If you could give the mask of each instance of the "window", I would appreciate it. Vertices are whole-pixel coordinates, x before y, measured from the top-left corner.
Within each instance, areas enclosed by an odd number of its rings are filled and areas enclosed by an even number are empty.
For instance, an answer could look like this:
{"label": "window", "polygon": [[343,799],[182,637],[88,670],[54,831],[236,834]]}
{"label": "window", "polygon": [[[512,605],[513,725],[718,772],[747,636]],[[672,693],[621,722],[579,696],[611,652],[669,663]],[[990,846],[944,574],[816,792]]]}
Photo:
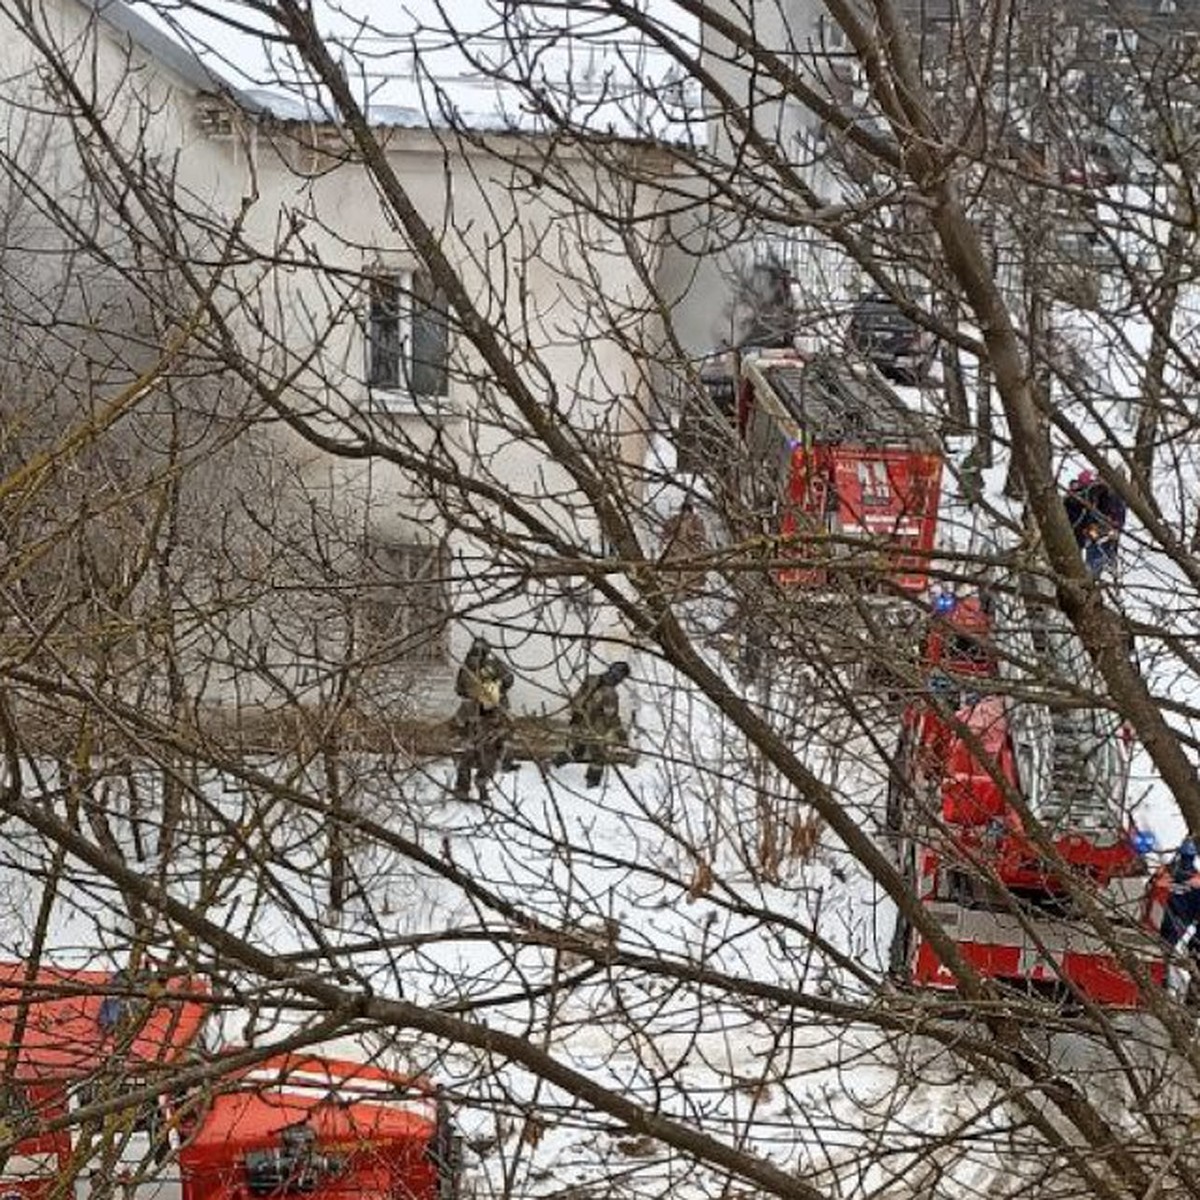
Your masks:
{"label": "window", "polygon": [[1061,64],[1071,63],[1075,60],[1078,53],[1080,28],[1075,24],[1065,24],[1055,28],[1053,48],[1055,59]]}
{"label": "window", "polygon": [[844,30],[839,23],[823,13],[818,19],[818,41],[822,51],[836,54],[847,53],[849,49],[849,42]]}
{"label": "window", "polygon": [[365,548],[361,590],[357,606],[359,635],[366,653],[390,661],[444,663],[448,654],[447,634],[450,614],[449,559],[445,543],[399,542],[377,541]]}
{"label": "window", "polygon": [[448,310],[444,293],[435,288],[427,276],[419,272],[396,271],[374,273],[369,277],[367,337],[367,381],[373,392],[402,394],[412,397],[443,397],[448,395]]}
{"label": "window", "polygon": [[1200,34],[1195,31],[1180,31],[1171,35],[1171,50],[1179,65],[1192,68],[1200,46]]}
{"label": "window", "polygon": [[1136,31],[1126,28],[1107,28],[1102,31],[1101,38],[1101,47],[1105,56],[1111,58],[1123,58],[1136,54],[1138,41]]}

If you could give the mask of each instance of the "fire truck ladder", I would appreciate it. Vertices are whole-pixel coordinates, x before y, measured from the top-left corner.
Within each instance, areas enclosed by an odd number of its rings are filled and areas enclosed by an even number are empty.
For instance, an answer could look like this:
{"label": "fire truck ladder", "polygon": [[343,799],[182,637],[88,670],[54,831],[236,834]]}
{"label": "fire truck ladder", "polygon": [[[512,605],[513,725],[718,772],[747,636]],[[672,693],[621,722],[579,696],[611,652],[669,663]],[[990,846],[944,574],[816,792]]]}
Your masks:
{"label": "fire truck ladder", "polygon": [[[1120,719],[1106,707],[1055,697],[1044,703],[1022,703],[1015,706],[1013,729],[1023,770],[1023,781],[1034,814],[1054,833],[1073,832],[1110,838],[1123,827],[1124,769],[1119,747]],[[1024,612],[1030,656],[1043,670],[1052,687],[1068,686],[1095,693],[1103,689],[1086,651],[1069,622],[1041,587],[1026,580]]]}

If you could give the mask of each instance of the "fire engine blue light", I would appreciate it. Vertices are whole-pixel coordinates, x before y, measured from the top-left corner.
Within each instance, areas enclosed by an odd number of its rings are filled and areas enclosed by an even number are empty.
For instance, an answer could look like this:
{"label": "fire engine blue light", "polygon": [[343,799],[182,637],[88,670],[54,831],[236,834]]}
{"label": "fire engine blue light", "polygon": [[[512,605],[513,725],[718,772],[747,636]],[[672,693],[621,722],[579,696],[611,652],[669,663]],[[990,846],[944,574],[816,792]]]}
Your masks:
{"label": "fire engine blue light", "polygon": [[1136,830],[1132,836],[1131,842],[1134,852],[1139,855],[1144,855],[1152,852],[1157,849],[1157,839],[1152,830]]}
{"label": "fire engine blue light", "polygon": [[941,592],[934,598],[933,605],[933,610],[935,614],[944,615],[953,611],[957,603],[957,599],[952,593],[946,592]]}

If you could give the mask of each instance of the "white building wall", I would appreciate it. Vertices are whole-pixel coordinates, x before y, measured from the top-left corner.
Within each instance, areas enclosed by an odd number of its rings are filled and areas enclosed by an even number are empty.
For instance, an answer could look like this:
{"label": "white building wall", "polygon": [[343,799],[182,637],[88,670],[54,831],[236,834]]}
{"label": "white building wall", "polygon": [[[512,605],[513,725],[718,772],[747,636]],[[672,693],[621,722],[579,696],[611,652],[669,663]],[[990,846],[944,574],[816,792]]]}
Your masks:
{"label": "white building wall", "polygon": [[[600,287],[618,309],[645,300],[645,287],[616,237],[597,223],[563,215],[556,200],[515,191],[507,167],[487,155],[445,158],[442,141],[430,131],[397,130],[388,133],[391,164],[425,221],[441,231],[441,249],[492,328],[516,337],[538,365],[523,367],[521,376],[539,402],[561,406],[572,430],[609,429],[622,435],[622,453],[640,456],[641,400],[629,351],[606,334],[597,307]],[[351,314],[328,306],[329,274],[418,265],[363,172],[348,166],[314,180],[295,175],[289,146],[277,155],[261,144],[257,168],[260,199],[251,210],[246,231],[266,255],[293,214],[312,216],[304,237],[306,263],[265,288],[286,322],[288,350],[301,355],[322,344],[307,380],[332,411],[372,412],[372,399],[363,379],[364,348],[361,328]],[[452,381],[442,420],[397,412],[370,425],[375,433],[408,452],[438,442],[452,448],[455,465],[468,477],[495,485],[570,544],[598,550],[599,530],[568,474],[526,427],[513,402],[491,389],[485,402],[471,377],[487,379],[490,371],[462,335],[454,340]],[[499,566],[484,545],[457,534],[449,546],[460,577],[455,593],[471,617],[455,625],[450,657],[457,661],[474,633],[483,632],[508,655],[521,677],[514,698],[517,705],[556,706],[584,660],[566,649],[586,628],[602,638],[614,618],[589,606],[532,611],[524,591],[497,605],[475,589],[476,576]],[[373,536],[403,540],[437,530],[433,505],[415,499],[405,473],[383,459],[334,463],[310,454],[310,471],[330,473],[354,520]],[[512,533],[525,534],[520,522],[492,507],[487,515]],[[503,148],[507,154],[521,152],[516,142]]]}
{"label": "white building wall", "polygon": [[[245,241],[270,257],[285,236],[291,263],[267,269],[252,261],[230,272],[217,293],[248,348],[273,366],[320,348],[287,402],[305,405],[313,396],[337,415],[368,405],[360,321],[364,301],[350,275],[378,264],[416,264],[365,172],[351,165],[315,177],[302,172],[293,146],[279,154],[265,130],[243,115],[222,126],[214,99],[196,93],[195,82],[150,56],[73,0],[48,0],[44,7],[61,45],[96,41],[95,74],[86,84],[101,95],[124,88],[130,104],[122,134],[128,148],[147,151],[173,166],[179,191],[195,214],[218,218],[215,232],[241,219]],[[597,307],[601,295],[619,309],[644,302],[647,290],[616,235],[600,224],[565,214],[552,193],[518,192],[502,157],[447,144],[428,130],[386,130],[390,161],[423,216],[439,231],[443,250],[490,321],[524,338],[523,375],[534,394],[547,404],[555,392],[575,431],[608,430],[631,459],[641,453],[643,391],[629,349],[607,335]],[[491,480],[569,540],[599,551],[599,534],[570,478],[535,441],[476,419],[480,389],[461,381],[452,386],[444,421],[399,415],[374,425],[376,432],[392,427],[409,449],[445,442],[466,475]],[[457,595],[473,601],[469,618],[455,624],[450,651],[455,661],[474,632],[485,631],[511,656],[521,676],[516,705],[551,708],[561,704],[566,676],[576,683],[589,645],[571,639],[617,631],[613,613],[588,603],[533,610],[518,589],[504,603],[479,603],[467,579],[458,581]],[[282,432],[276,442],[297,474],[328,497],[351,530],[385,538],[435,537],[442,531],[431,504],[415,499],[411,477],[381,459],[339,461]],[[450,549],[458,566],[479,566],[490,559],[483,546],[457,534]],[[5,68],[37,58],[18,38],[1,38]],[[459,366],[487,374],[461,336],[454,349]],[[449,706],[442,679],[425,698]],[[511,403],[500,398],[498,414],[520,425]],[[500,147],[507,156],[522,153],[522,142],[511,139]],[[68,175],[74,161],[63,142],[62,162]],[[566,167],[579,175],[589,169],[582,158]],[[652,189],[643,189],[644,205],[654,206]],[[502,527],[517,527],[493,510]],[[322,430],[350,428],[324,421]]]}

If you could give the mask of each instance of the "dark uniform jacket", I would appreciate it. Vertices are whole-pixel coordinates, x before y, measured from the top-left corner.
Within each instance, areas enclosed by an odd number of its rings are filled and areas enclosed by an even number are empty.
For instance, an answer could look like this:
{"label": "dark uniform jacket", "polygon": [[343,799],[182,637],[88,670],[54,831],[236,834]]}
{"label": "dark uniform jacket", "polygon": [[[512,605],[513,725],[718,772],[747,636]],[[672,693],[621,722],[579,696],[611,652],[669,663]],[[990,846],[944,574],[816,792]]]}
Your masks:
{"label": "dark uniform jacket", "polygon": [[492,650],[473,646],[464,659],[456,676],[455,691],[462,700],[456,718],[458,725],[468,728],[480,721],[499,716],[509,709],[508,693],[514,682],[513,672]]}
{"label": "dark uniform jacket", "polygon": [[1126,506],[1122,498],[1104,481],[1097,479],[1086,484],[1072,487],[1064,497],[1064,506],[1078,545],[1085,549],[1087,542],[1106,537],[1113,537],[1121,531],[1126,517]]}
{"label": "dark uniform jacket", "polygon": [[607,672],[588,676],[572,700],[570,724],[576,735],[596,744],[624,744],[627,739],[627,733],[620,718],[618,693],[615,686]]}

